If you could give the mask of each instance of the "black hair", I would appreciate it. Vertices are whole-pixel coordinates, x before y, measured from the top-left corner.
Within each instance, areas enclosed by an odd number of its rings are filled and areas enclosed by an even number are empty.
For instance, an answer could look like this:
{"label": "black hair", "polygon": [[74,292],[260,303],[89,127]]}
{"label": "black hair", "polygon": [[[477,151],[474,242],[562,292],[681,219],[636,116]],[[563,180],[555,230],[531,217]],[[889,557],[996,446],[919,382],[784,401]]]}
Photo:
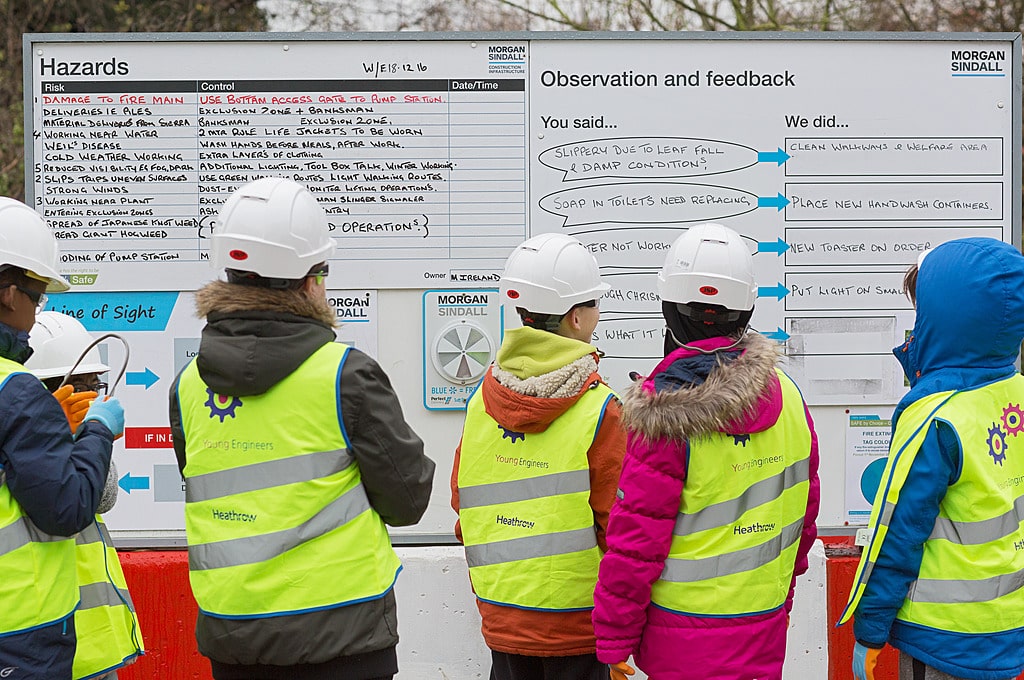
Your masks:
{"label": "black hair", "polygon": [[918,265],[915,262],[907,271],[904,276],[903,283],[903,292],[911,302],[916,308],[916,290],[919,271]]}
{"label": "black hair", "polygon": [[311,267],[305,276],[295,279],[264,277],[254,272],[229,268],[225,269],[228,283],[265,288],[276,290],[297,290],[301,289],[306,278],[317,275],[324,270],[326,263],[321,262]]}
{"label": "black hair", "polygon": [[4,286],[17,285],[24,286],[33,281],[39,281],[28,276],[25,269],[14,265],[2,265],[0,268],[0,286]]}
{"label": "black hair", "polygon": [[753,310],[732,310],[720,305],[704,303],[675,303],[662,300],[662,313],[668,327],[665,334],[664,351],[666,355],[678,348],[682,344],[717,337],[729,337],[738,338],[749,325]]}
{"label": "black hair", "polygon": [[562,314],[546,314],[531,312],[521,307],[517,307],[516,310],[524,326],[546,331],[556,333],[562,320],[568,313],[577,308],[586,307],[596,307],[599,302],[595,299],[575,304]]}

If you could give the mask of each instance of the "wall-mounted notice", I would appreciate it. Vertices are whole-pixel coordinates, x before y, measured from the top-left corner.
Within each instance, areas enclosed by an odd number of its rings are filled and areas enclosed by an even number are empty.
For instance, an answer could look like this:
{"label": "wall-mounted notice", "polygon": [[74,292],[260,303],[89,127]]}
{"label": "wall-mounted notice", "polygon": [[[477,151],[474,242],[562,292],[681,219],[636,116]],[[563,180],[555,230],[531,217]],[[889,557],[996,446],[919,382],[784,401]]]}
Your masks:
{"label": "wall-mounted notice", "polygon": [[867,524],[876,492],[880,483],[887,459],[891,435],[891,418],[881,417],[877,414],[858,414],[848,413],[846,433],[846,476],[845,502],[846,512],[845,521],[849,524]]}
{"label": "wall-mounted notice", "polygon": [[[421,287],[489,281],[509,250],[526,236],[526,69],[495,69],[494,45],[463,42],[252,42],[127,42],[119,35],[114,42],[33,44],[30,54],[31,199],[62,238],[64,268],[69,274],[94,275],[94,286],[108,290],[131,287],[144,278],[150,286],[181,290],[194,289],[207,275],[208,241],[219,206],[241,184],[267,175],[288,176],[306,185],[324,202],[343,263],[341,284],[352,287]],[[523,54],[526,45],[510,42],[501,47]]]}
{"label": "wall-mounted notice", "polygon": [[902,275],[922,251],[947,240],[967,236],[986,236],[1012,241],[1019,233],[1019,118],[1014,87],[1019,84],[1019,39],[985,40],[764,40],[532,41],[529,52],[529,95],[531,231],[563,231],[579,237],[595,254],[612,289],[604,301],[595,343],[607,353],[601,371],[619,388],[631,370],[647,371],[662,352],[663,326],[654,277],[671,242],[693,224],[717,220],[739,231],[754,254],[759,297],[752,326],[787,345],[788,369],[812,404],[894,403],[904,389],[901,372],[889,353],[913,322],[912,308],[902,292]]}

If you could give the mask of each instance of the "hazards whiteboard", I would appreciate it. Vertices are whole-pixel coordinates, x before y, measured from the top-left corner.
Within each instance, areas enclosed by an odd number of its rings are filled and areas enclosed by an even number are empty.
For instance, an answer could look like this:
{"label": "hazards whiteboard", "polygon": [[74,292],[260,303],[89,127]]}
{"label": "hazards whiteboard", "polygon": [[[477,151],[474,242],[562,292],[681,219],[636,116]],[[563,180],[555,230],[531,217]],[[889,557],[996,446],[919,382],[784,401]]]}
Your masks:
{"label": "hazards whiteboard", "polygon": [[[990,236],[1020,245],[1020,34],[686,34],[519,34],[301,35],[303,34],[27,35],[24,42],[27,200],[44,215],[60,240],[63,272],[77,287],[115,303],[128,293],[193,291],[215,276],[208,263],[208,243],[218,207],[235,187],[264,175],[288,176],[308,186],[325,205],[338,247],[329,283],[340,290],[381,291],[380,360],[386,369],[416,353],[420,343],[408,336],[408,353],[397,344],[406,327],[387,328],[389,314],[416,318],[423,289],[493,288],[510,249],[532,234],[559,231],[575,235],[592,250],[611,286],[593,342],[606,353],[601,370],[617,388],[661,356],[662,323],[654,276],[670,243],[691,224],[715,220],[737,229],[753,251],[759,295],[752,326],[786,344],[787,368],[814,405],[895,404],[904,380],[889,351],[912,325],[912,309],[900,290],[903,273],[923,250],[964,235]],[[457,443],[459,420],[419,412],[439,463],[437,499],[418,532],[450,532],[451,510],[444,507],[447,452]],[[173,329],[147,327],[167,349],[148,358],[170,378],[175,361]],[[156,427],[165,416],[164,389],[139,394],[139,412]],[[134,516],[155,515],[153,525],[175,524],[147,506]],[[419,394],[400,394],[408,411],[417,408]],[[129,307],[140,321],[153,322],[145,308]]]}

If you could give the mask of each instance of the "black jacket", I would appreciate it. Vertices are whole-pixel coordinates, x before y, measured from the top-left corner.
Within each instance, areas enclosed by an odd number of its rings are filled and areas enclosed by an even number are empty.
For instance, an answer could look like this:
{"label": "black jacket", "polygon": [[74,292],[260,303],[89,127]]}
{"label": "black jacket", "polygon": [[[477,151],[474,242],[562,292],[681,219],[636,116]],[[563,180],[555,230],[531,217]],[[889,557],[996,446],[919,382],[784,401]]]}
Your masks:
{"label": "black jacket", "polygon": [[[223,619],[200,614],[196,625],[199,650],[211,659],[216,677],[290,678],[330,677],[344,668],[344,678],[378,677],[396,672],[397,623],[393,591],[382,598],[348,606],[296,615],[252,620]],[[214,392],[228,396],[243,396],[263,393],[289,375],[325,343],[334,341],[333,312],[324,300],[312,300],[299,292],[270,290],[215,281],[196,293],[197,311],[207,319],[196,361],[201,378]],[[387,375],[373,359],[353,348],[348,354],[340,378],[342,420],[371,505],[389,526],[415,525],[424,512],[431,493],[434,463],[424,455],[422,442],[406,423]],[[186,464],[185,441],[177,392],[179,375],[170,389],[170,423],[179,469]],[[291,668],[241,668],[254,665]]]}

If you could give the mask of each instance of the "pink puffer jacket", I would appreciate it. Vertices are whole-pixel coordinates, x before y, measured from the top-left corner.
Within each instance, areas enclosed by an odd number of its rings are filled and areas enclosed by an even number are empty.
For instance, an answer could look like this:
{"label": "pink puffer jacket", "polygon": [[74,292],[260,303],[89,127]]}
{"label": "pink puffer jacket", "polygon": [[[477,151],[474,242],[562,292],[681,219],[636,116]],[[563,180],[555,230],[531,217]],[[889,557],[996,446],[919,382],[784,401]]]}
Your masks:
{"label": "pink puffer jacket", "polygon": [[[783,407],[780,386],[774,368],[779,355],[776,344],[758,335],[749,333],[738,346],[742,353],[731,361],[715,363],[697,352],[680,348],[665,358],[642,384],[635,385],[625,396],[624,419],[629,438],[620,485],[619,499],[612,508],[607,533],[608,550],[601,563],[593,614],[599,660],[616,664],[634,655],[638,667],[653,680],[780,680],[785,652],[788,613],[791,609],[795,577],[807,570],[807,554],[816,536],[815,521],[819,505],[818,450],[810,415],[803,406],[812,435],[809,462],[810,483],[808,503],[790,590],[784,606],[770,612],[738,617],[704,617],[683,615],[651,605],[651,588],[663,571],[680,505],[686,475],[687,437],[703,432],[752,433],[768,429],[776,423]],[[708,351],[731,345],[731,340],[717,338],[692,343]],[[707,378],[699,385],[678,379],[704,370]],[[667,379],[684,383],[677,389],[660,389]]]}

